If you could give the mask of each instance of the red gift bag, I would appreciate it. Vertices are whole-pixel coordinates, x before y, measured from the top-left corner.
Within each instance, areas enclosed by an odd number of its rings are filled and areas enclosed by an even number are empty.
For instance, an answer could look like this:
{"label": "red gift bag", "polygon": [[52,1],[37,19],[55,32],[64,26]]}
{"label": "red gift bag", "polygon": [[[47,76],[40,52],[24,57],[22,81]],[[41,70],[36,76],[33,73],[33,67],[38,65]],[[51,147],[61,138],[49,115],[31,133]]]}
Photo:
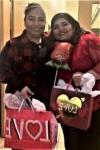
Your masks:
{"label": "red gift bag", "polygon": [[17,149],[24,149],[28,150],[37,149],[52,149],[55,147],[57,136],[57,122],[54,116],[51,112],[48,111],[44,112],[32,112],[32,110],[28,109],[24,109],[19,112],[17,111],[19,110],[7,109],[6,121],[5,130],[5,147],[9,147]]}
{"label": "red gift bag", "polygon": [[[87,94],[77,93],[79,92],[70,91],[58,88],[55,85],[52,89],[50,103],[50,107],[54,113],[55,115],[59,115],[59,112],[63,115],[64,116],[58,119],[61,123],[62,123],[66,125],[74,127],[79,129],[86,130],[89,128],[91,121],[92,112],[93,106],[93,98],[91,98],[91,96]],[[82,102],[82,108],[78,109],[77,112],[74,108],[74,111],[71,107],[67,107],[65,112],[65,110],[61,110],[59,111],[59,106],[58,108],[57,102],[57,98],[62,94],[67,95],[69,98],[76,97],[84,99],[84,102]]]}

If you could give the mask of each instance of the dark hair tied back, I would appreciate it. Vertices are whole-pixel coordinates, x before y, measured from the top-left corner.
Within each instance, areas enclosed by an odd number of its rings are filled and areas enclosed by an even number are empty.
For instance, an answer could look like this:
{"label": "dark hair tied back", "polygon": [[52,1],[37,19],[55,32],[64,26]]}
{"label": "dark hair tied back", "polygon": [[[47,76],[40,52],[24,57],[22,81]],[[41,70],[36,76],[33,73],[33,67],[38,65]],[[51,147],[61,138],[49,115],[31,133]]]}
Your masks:
{"label": "dark hair tied back", "polygon": [[[29,12],[33,9],[37,8],[41,8],[43,11],[44,13],[44,11],[41,6],[40,4],[36,3],[29,3],[27,7],[26,7],[24,12],[25,16],[26,17]],[[45,16],[45,13],[44,14]]]}

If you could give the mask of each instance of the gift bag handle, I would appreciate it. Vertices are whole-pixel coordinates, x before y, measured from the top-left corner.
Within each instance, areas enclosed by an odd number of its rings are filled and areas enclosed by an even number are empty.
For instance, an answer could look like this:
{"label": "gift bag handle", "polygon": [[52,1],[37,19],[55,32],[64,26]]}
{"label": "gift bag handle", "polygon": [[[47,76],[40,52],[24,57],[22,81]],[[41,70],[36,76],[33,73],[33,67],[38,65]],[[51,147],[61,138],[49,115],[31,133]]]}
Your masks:
{"label": "gift bag handle", "polygon": [[56,83],[58,72],[59,69],[56,69],[56,71],[54,81],[53,86],[56,86]]}
{"label": "gift bag handle", "polygon": [[[31,99],[28,97],[27,100],[29,101],[31,108],[31,109],[34,113],[35,109],[34,107],[33,107]],[[23,98],[21,103],[18,109],[18,111],[19,113],[22,108],[23,104],[25,100],[24,98]]]}
{"label": "gift bag handle", "polygon": [[66,89],[67,90],[68,90],[70,85],[71,85],[72,81],[72,77],[68,83],[68,85]]}
{"label": "gift bag handle", "polygon": [[[59,69],[56,69],[56,71],[54,81],[53,86],[56,86],[57,77]],[[68,85],[66,89],[67,91],[72,82],[72,77],[68,83]]]}
{"label": "gift bag handle", "polygon": [[[53,87],[57,86],[56,85],[57,77],[59,69],[56,69],[55,77],[54,80]],[[66,90],[68,90],[70,85],[71,85],[73,79],[72,77],[68,83],[68,87],[67,85]],[[75,91],[78,92],[78,89],[75,88]]]}

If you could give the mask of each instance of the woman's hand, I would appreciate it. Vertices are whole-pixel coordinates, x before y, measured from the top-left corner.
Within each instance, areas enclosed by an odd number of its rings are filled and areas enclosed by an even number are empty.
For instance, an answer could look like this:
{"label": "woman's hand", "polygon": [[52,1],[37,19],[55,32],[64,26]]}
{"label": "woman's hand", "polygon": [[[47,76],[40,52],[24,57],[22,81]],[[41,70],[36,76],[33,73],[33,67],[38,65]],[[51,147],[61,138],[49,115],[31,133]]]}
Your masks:
{"label": "woman's hand", "polygon": [[74,82],[75,86],[81,86],[81,85],[80,82],[81,84],[81,79],[83,75],[83,73],[79,72],[75,72],[77,73],[74,73],[72,78]]}
{"label": "woman's hand", "polygon": [[34,95],[34,93],[30,90],[28,86],[26,86],[21,90],[20,94],[22,97],[26,99],[27,98],[31,95]]}

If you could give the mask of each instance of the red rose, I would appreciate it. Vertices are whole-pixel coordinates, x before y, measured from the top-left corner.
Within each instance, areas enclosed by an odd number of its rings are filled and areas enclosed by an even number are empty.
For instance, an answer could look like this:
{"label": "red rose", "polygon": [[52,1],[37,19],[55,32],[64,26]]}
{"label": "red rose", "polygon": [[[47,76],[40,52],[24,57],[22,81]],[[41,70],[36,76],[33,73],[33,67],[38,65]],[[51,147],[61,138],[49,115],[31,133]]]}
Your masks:
{"label": "red rose", "polygon": [[52,52],[51,57],[52,60],[57,61],[63,63],[64,63],[68,62],[71,50],[73,46],[69,43],[65,42],[56,42],[54,49]]}

